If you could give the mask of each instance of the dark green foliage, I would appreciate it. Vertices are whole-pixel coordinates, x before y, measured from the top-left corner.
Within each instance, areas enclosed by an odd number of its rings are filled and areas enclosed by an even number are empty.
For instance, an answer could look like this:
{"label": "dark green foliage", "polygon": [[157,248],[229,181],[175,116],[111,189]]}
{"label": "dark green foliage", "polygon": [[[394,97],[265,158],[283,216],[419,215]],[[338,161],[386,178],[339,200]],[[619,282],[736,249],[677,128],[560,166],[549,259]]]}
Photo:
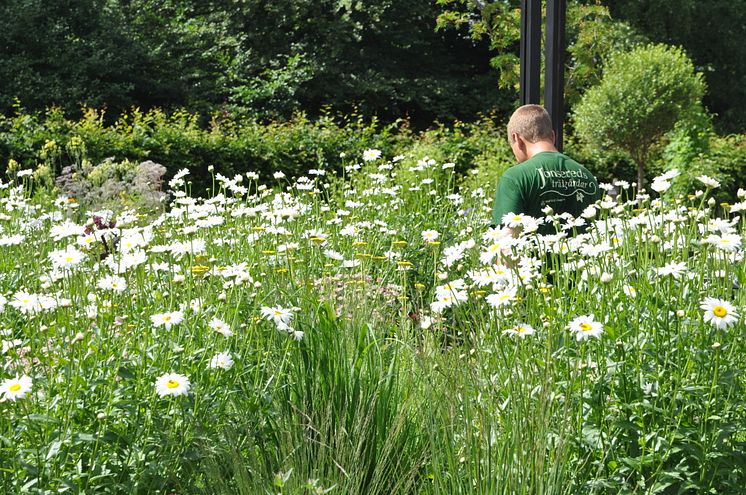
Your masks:
{"label": "dark green foliage", "polygon": [[58,105],[70,110],[77,110],[81,105],[110,108],[116,113],[134,105],[151,106],[155,105],[168,106],[194,103],[199,109],[199,102],[219,103],[220,81],[219,51],[221,43],[217,33],[164,10],[157,12],[138,2],[123,2],[108,0],[63,1],[11,0],[0,5],[0,73],[3,83],[0,93],[0,110],[7,113],[16,97],[28,108],[37,109]]}
{"label": "dark green foliage", "polygon": [[[256,77],[265,82],[265,88],[283,74],[290,75],[291,84],[278,90],[288,92],[312,112],[325,104],[345,111],[355,102],[366,115],[376,114],[388,120],[407,115],[417,122],[468,117],[506,103],[496,91],[497,78],[489,69],[489,55],[484,44],[474,43],[458,32],[434,32],[437,8],[432,2],[425,0],[406,2],[379,0],[373,2],[281,0],[277,2],[249,1],[231,20],[244,37],[241,45],[245,52],[237,61],[235,68],[238,81],[250,87],[257,84]],[[271,111],[273,104],[259,105],[259,111]],[[239,85],[234,92],[241,93],[243,85]]]}
{"label": "dark green foliage", "polygon": [[676,180],[674,191],[682,194],[703,188],[703,184],[696,178],[704,174],[717,180],[722,185],[711,193],[718,203],[735,201],[738,189],[746,189],[746,135],[738,135],[718,136],[710,129],[693,128],[695,129],[684,128],[673,133],[668,144],[661,154],[661,168],[677,168],[684,173]]}
{"label": "dark green foliage", "polygon": [[[27,0],[11,0],[0,4],[0,74],[3,84],[0,94],[0,106],[6,111],[12,104],[14,98],[20,97],[29,105],[39,108],[55,103],[68,102],[74,106],[84,103],[92,105],[107,105],[129,104],[128,96],[133,86],[130,76],[134,69],[139,49],[136,43],[129,43],[126,28],[122,26],[122,11],[114,4],[99,0],[85,0],[78,2]],[[128,50],[120,50],[119,46],[128,46]]]}
{"label": "dark green foliage", "polygon": [[286,0],[267,2],[262,0],[228,1],[85,0],[81,2],[25,0],[11,0],[0,7],[0,76],[4,82],[0,92],[0,111],[7,114],[17,97],[26,108],[38,111],[55,104],[73,112],[83,105],[109,109],[114,116],[132,107],[188,108],[205,116],[217,110],[266,119],[287,119],[300,110],[317,117],[327,105],[344,112],[357,108],[365,114],[393,120],[405,114],[413,123],[426,125],[437,119],[474,118],[479,112],[508,107],[511,103],[496,91],[497,77],[490,69],[487,45],[474,42],[458,31],[435,32],[436,6],[428,0],[405,2],[378,0],[371,2]]}
{"label": "dark green foliage", "polygon": [[707,1],[687,0],[672,2],[664,0],[615,0],[604,2],[615,18],[625,20],[654,41],[683,46],[692,59],[698,70],[702,71],[709,90],[704,100],[708,109],[718,115],[716,126],[725,132],[742,132],[746,127],[746,41],[746,2],[742,0],[723,0]]}
{"label": "dark green foliage", "polygon": [[576,5],[568,9],[567,36],[570,41],[567,51],[567,66],[565,86],[566,107],[574,106],[585,91],[601,81],[604,66],[615,53],[627,51],[645,42],[645,38],[624,22],[612,19],[607,8],[600,5]]}

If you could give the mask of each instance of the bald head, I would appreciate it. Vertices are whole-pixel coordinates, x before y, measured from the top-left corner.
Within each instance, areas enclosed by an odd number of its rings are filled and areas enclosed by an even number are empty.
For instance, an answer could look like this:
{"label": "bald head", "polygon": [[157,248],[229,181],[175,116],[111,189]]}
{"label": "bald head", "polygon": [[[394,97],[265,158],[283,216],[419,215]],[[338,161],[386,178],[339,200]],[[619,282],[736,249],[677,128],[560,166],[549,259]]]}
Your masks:
{"label": "bald head", "polygon": [[530,143],[536,143],[540,141],[548,141],[553,143],[554,136],[551,119],[545,108],[539,105],[530,104],[519,107],[513,114],[508,124],[508,140],[512,144],[512,137],[514,133],[519,135],[526,141]]}

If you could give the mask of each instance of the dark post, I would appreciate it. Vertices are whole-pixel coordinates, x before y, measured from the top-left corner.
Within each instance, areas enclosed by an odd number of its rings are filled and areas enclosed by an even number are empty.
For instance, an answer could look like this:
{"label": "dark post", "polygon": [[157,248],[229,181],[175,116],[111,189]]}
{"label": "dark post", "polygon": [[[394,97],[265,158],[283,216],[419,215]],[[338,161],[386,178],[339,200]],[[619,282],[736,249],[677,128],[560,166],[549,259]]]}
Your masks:
{"label": "dark post", "polygon": [[565,47],[564,42],[565,34],[566,0],[547,0],[545,62],[546,60],[545,73],[544,105],[551,117],[553,126],[556,133],[556,140],[555,144],[558,150],[562,152],[563,144],[564,91],[564,55]]}
{"label": "dark post", "polygon": [[521,31],[520,54],[520,104],[540,104],[540,76],[541,54],[540,50],[541,42],[541,0],[521,0]]}

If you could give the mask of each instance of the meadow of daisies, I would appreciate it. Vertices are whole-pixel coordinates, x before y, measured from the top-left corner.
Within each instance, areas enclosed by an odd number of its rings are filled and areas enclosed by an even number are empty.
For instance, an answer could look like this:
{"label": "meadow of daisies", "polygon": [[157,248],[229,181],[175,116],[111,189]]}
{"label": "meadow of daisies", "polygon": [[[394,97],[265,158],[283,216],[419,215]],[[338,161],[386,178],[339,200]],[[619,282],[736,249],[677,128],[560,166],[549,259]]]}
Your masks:
{"label": "meadow of daisies", "polygon": [[[718,181],[701,176],[701,189],[681,198],[669,192],[676,170],[657,178],[645,194],[622,182],[603,185],[606,196],[576,219],[547,210],[545,219],[508,214],[504,230],[488,225],[495,184],[461,188],[452,166],[422,157],[384,157],[371,149],[337,173],[312,169],[302,178],[215,175],[210,195],[192,196],[187,169],[171,179],[168,200],[159,211],[89,208],[66,196],[52,202],[36,199],[32,177],[23,172],[0,188],[0,484],[4,493],[489,494],[746,493],[746,390],[744,219],[746,191],[732,204],[717,204],[709,198]],[[552,226],[550,236],[536,233],[544,222]]]}

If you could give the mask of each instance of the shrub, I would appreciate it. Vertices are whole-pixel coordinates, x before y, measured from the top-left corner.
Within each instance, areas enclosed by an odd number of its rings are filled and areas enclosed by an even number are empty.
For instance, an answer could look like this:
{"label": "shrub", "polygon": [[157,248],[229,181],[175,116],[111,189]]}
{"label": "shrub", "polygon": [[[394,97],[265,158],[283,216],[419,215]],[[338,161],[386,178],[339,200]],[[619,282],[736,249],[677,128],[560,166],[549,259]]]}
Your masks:
{"label": "shrub", "polygon": [[618,149],[629,155],[637,165],[637,180],[639,189],[643,186],[645,170],[652,152],[666,133],[673,129],[677,122],[701,111],[701,102],[705,89],[701,74],[695,74],[692,62],[681,49],[662,45],[648,45],[613,57],[600,83],[585,94],[575,110],[574,117],[576,133],[588,147],[596,150]]}
{"label": "shrub", "polygon": [[145,112],[135,109],[118,117],[112,125],[107,126],[104,111],[85,109],[80,120],[68,120],[59,108],[53,108],[42,114],[29,114],[19,110],[13,117],[0,117],[0,171],[13,159],[18,162],[20,168],[37,168],[44,164],[48,165],[56,177],[66,175],[62,182],[77,197],[97,197],[91,186],[71,185],[68,175],[84,166],[95,169],[94,177],[112,164],[136,164],[149,160],[167,167],[166,180],[182,168],[190,168],[193,194],[203,194],[211,183],[208,167],[212,165],[215,171],[227,176],[246,171],[257,171],[265,180],[278,170],[290,175],[300,175],[312,168],[325,168],[338,171],[351,160],[358,160],[366,148],[378,148],[387,155],[404,154],[406,164],[412,166],[426,156],[440,163],[453,162],[460,176],[475,168],[481,173],[466,182],[474,186],[494,184],[513,159],[504,137],[503,126],[490,116],[475,123],[456,122],[451,126],[441,125],[420,133],[412,133],[406,120],[383,126],[375,120],[365,122],[357,113],[342,117],[327,115],[313,121],[298,113],[291,121],[262,124],[255,121],[216,116],[207,126],[201,125],[198,115],[181,111],[168,114],[158,109]]}
{"label": "shrub", "polygon": [[67,166],[81,163],[84,157],[94,165],[109,159],[120,164],[127,160],[138,163],[148,160],[163,164],[168,168],[167,177],[186,166],[192,171],[192,187],[196,194],[202,194],[211,182],[208,167],[212,165],[216,172],[228,175],[250,170],[266,177],[279,169],[290,175],[297,175],[311,168],[326,167],[338,170],[342,165],[341,151],[350,156],[360,156],[367,147],[377,147],[388,153],[394,145],[394,132],[401,122],[383,126],[374,120],[367,122],[355,114],[338,120],[326,115],[313,122],[299,113],[291,121],[261,124],[251,120],[237,120],[225,117],[215,117],[207,127],[200,125],[199,116],[182,111],[168,114],[160,110],[142,112],[136,109],[120,116],[113,125],[106,125],[103,111],[86,108],[78,121],[68,120],[60,109],[52,108],[44,114],[28,114],[20,110],[13,117],[0,117],[0,167],[3,172],[10,159],[16,160],[22,168],[35,168],[40,164],[49,164],[56,176]]}

